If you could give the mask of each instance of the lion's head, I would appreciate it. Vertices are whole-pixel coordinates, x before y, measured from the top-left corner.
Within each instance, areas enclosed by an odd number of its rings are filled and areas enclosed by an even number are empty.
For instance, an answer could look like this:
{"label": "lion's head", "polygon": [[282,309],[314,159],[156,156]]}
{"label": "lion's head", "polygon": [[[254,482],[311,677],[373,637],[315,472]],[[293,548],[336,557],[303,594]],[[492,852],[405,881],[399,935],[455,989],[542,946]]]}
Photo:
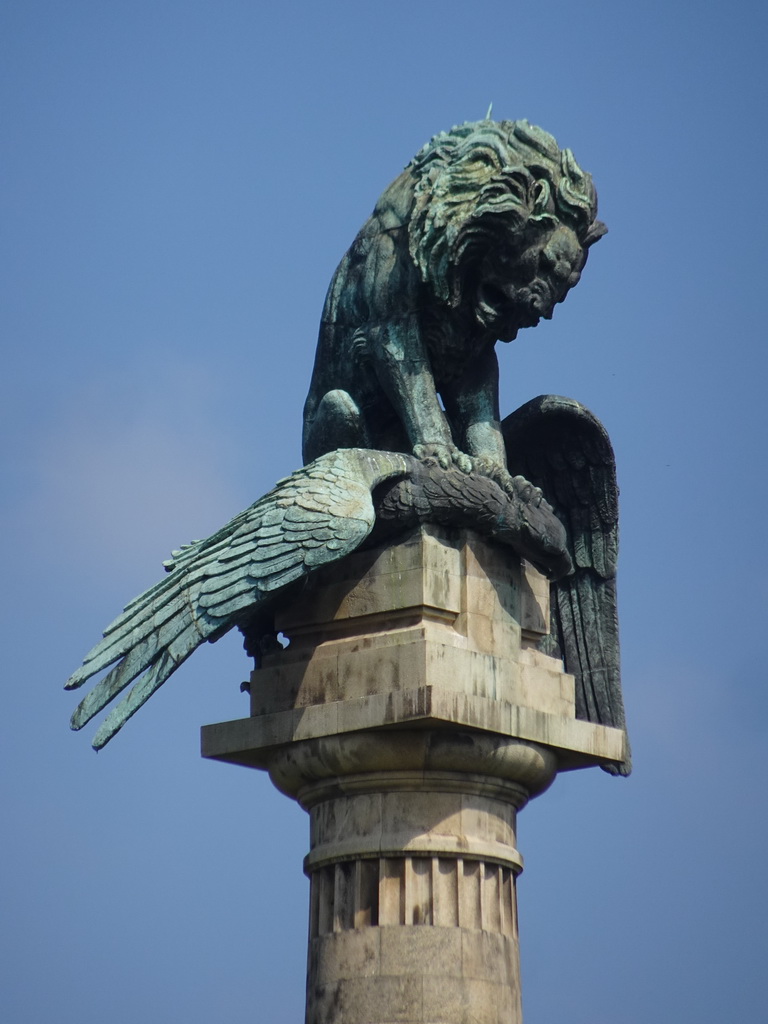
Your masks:
{"label": "lion's head", "polygon": [[590,175],[580,169],[569,149],[560,150],[552,136],[526,121],[483,121],[461,125],[434,137],[416,156],[408,168],[415,179],[413,207],[409,224],[409,250],[423,280],[430,286],[437,298],[454,308],[469,303],[479,324],[503,340],[512,340],[520,327],[536,325],[540,317],[550,318],[553,308],[577,282],[589,248],[607,229],[597,218],[597,197]]}

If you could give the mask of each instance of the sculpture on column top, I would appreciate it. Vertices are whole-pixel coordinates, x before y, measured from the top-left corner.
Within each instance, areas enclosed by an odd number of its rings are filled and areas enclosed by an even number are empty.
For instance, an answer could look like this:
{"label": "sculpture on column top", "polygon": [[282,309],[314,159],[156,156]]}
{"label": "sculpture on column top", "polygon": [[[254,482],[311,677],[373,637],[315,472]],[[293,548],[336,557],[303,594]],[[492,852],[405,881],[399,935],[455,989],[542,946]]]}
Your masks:
{"label": "sculpture on column top", "polygon": [[590,248],[607,230],[596,218],[598,200],[590,177],[550,135],[524,121],[483,121],[461,125],[432,139],[383,194],[332,278],[323,313],[314,371],[304,413],[304,466],[207,540],[184,546],[166,565],[170,575],[129,604],[66,684],[70,689],[114,665],[76,709],[71,727],[79,729],[135,680],[139,680],[98,730],[93,746],[101,747],[202,642],[216,640],[235,625],[245,632],[250,647],[288,587],[320,566],[423,521],[472,528],[510,546],[552,579],[552,631],[545,644],[577,679],[577,716],[623,729],[615,593],[618,515],[614,457],[605,430],[589,412],[573,400],[544,396],[500,422],[496,341],[512,341],[520,330],[548,317],[578,281]]}

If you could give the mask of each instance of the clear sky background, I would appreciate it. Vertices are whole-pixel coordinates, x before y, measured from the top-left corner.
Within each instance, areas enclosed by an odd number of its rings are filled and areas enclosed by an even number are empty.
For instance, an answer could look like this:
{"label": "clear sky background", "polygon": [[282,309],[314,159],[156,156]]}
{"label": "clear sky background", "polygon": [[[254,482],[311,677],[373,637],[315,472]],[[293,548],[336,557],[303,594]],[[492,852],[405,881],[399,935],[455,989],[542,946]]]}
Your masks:
{"label": "clear sky background", "polygon": [[549,322],[500,350],[503,413],[544,392],[576,396],[604,421],[615,443],[622,493],[620,600],[626,697],[636,771],[626,782],[595,770],[565,776],[521,814],[520,845],[528,867],[519,882],[525,1021],[581,1024],[766,1021],[766,880],[766,446],[766,7],[755,2],[513,2],[263,3],[241,0],[5,0],[0,16],[3,158],[2,376],[3,654],[0,1018],[12,1024],[299,1022],[303,1014],[307,884],[300,867],[308,843],[306,817],[259,773],[200,760],[198,726],[248,714],[239,686],[249,669],[236,634],[200,651],[99,756],[67,724],[76,699],[60,687],[122,605],[162,575],[160,563],[177,544],[207,535],[300,464],[300,421],[324,294],[331,274],[382,190],[432,134],[465,120],[525,117],[552,132],[594,176],[610,234],[596,246],[581,284]]}

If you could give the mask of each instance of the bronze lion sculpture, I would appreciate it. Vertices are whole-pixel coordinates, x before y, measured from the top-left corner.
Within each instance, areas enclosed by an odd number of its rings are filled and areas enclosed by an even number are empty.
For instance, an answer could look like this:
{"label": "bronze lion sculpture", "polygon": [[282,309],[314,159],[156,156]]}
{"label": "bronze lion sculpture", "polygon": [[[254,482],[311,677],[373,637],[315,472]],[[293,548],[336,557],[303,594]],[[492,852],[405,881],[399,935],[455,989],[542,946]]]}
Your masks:
{"label": "bronze lion sculpture", "polygon": [[493,477],[509,490],[510,484],[499,420],[497,340],[511,342],[520,330],[548,317],[579,279],[590,247],[607,229],[596,219],[597,199],[591,177],[580,169],[569,149],[560,150],[552,136],[525,121],[482,121],[458,126],[433,138],[384,192],[333,276],[324,306],[312,379],[304,411],[303,456],[307,462],[337,448],[360,447],[402,452]]}
{"label": "bronze lion sculpture", "polygon": [[[602,235],[591,179],[549,135],[523,121],[496,123],[486,120],[436,136],[387,189],[335,273],[326,299],[312,383],[305,407],[304,456],[308,463],[206,540],[182,546],[165,565],[170,575],[130,603],[66,683],[71,689],[108,670],[75,710],[71,725],[78,730],[135,681],[95,734],[94,747],[102,747],[196,648],[237,626],[245,633],[247,651],[258,658],[276,645],[274,612],[291,604],[294,584],[365,545],[386,543],[421,522],[477,531],[532,562],[550,577],[550,631],[538,645],[574,675],[576,717],[624,730],[616,604],[618,493],[612,447],[602,424],[577,401],[552,395],[538,397],[499,423],[497,339],[508,341],[552,311],[579,279],[590,245]],[[622,761],[609,761],[607,771],[629,773],[628,745]]]}

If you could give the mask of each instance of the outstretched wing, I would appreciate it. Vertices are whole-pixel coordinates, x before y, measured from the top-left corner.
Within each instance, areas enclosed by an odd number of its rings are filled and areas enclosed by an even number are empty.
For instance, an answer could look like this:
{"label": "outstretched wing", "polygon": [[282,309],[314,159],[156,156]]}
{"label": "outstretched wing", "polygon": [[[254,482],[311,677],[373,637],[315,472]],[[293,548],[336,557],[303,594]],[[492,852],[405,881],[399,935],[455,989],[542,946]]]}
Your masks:
{"label": "outstretched wing", "polygon": [[356,549],[371,531],[375,516],[370,492],[382,479],[407,470],[404,458],[355,449],[331,452],[279,482],[274,489],[209,538],[184,546],[166,564],[169,576],[135,599],[105,631],[103,640],[90,651],[81,667],[67,680],[66,689],[76,688],[104,669],[114,666],[77,707],[70,723],[78,730],[137,678],[134,688],[110,713],[94,737],[93,746],[100,750],[161,685],[204,641],[213,641],[247,619],[279,589],[319,567]]}
{"label": "outstretched wing", "polygon": [[[578,718],[626,730],[620,676],[620,658],[616,595],[616,574],[618,550],[618,491],[613,450],[603,425],[579,402],[558,396],[539,396],[506,418],[502,425],[510,473],[521,474],[540,487],[566,529],[568,550],[573,564],[572,573],[551,584],[551,633],[542,643],[549,653],[562,657],[567,671],[576,678],[576,713]],[[611,773],[630,774],[629,754],[621,767],[605,766]]]}

